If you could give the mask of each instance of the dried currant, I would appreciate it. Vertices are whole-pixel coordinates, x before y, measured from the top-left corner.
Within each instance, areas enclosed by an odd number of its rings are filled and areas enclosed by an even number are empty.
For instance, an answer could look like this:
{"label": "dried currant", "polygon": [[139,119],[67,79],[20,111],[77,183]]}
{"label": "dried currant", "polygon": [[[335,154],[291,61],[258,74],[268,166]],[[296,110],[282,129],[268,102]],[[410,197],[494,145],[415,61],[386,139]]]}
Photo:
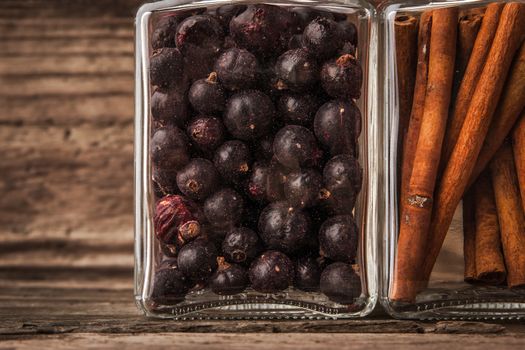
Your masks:
{"label": "dried currant", "polygon": [[182,75],[183,67],[183,58],[181,52],[176,48],[165,47],[154,51],[154,52],[150,60],[150,81],[152,85],[164,87],[169,86],[172,82],[177,80]]}
{"label": "dried currant", "polygon": [[230,140],[232,141],[227,141],[218,148],[215,153],[214,160],[215,166],[224,179],[227,181],[235,183],[249,174],[249,170],[251,169],[251,162],[252,160],[249,148],[244,142],[236,140]]}
{"label": "dried currant", "polygon": [[292,206],[301,207],[310,207],[316,205],[320,198],[320,194],[323,184],[323,180],[321,174],[315,169],[310,168],[308,169],[303,169],[292,172],[286,175],[286,179],[284,183],[284,193],[287,200]]}
{"label": "dried currant", "polygon": [[319,231],[320,254],[334,261],[352,263],[356,256],[358,241],[357,227],[353,218],[351,215],[339,215],[326,220],[322,225]]}
{"label": "dried currant", "polygon": [[169,267],[158,270],[155,274],[151,296],[152,301],[159,304],[171,304],[181,302],[189,290],[189,282],[177,267]]}
{"label": "dried currant", "polygon": [[166,126],[158,129],[153,136],[150,143],[152,160],[155,167],[162,170],[178,170],[188,163],[189,159],[188,141],[185,134],[179,128],[172,126]]}
{"label": "dried currant", "polygon": [[220,55],[215,64],[214,68],[217,74],[219,80],[228,90],[236,90],[254,88],[256,85],[261,72],[257,58],[247,50],[234,47],[227,50]]}
{"label": "dried currant", "polygon": [[225,135],[224,125],[220,119],[215,117],[206,117],[198,117],[190,122],[187,128],[187,133],[193,145],[202,151],[207,152],[214,151],[217,147],[221,145],[224,139]]}
{"label": "dried currant", "polygon": [[201,281],[207,279],[214,272],[217,267],[217,251],[213,243],[205,239],[199,239],[191,242],[182,247],[177,257],[177,261],[180,271],[188,278],[193,281]]}
{"label": "dried currant", "polygon": [[295,263],[295,271],[294,286],[299,289],[305,291],[310,292],[319,290],[320,278],[322,270],[320,265],[318,261],[313,257],[304,256],[297,259]]}
{"label": "dried currant", "polygon": [[181,192],[190,198],[199,201],[203,200],[217,190],[220,182],[220,177],[212,162],[206,159],[200,158],[194,158],[182,169],[177,173],[177,185]]}
{"label": "dried currant", "polygon": [[304,91],[313,88],[319,79],[319,68],[316,60],[305,49],[295,49],[287,51],[280,56],[277,61],[275,67],[275,72],[277,80],[275,86],[277,90],[281,90]]}
{"label": "dried currant", "polygon": [[188,118],[190,113],[189,111],[188,100],[186,95],[181,87],[173,87],[166,89],[156,89],[151,98],[151,113],[153,117],[153,120],[163,125],[173,124],[180,127],[184,125]]}
{"label": "dried currant", "polygon": [[322,156],[322,153],[318,146],[315,138],[312,132],[308,129],[304,127],[296,125],[287,125],[277,132],[273,144],[274,156],[283,166],[294,169],[297,169],[303,166],[313,166],[317,164]]}
{"label": "dried currant", "polygon": [[255,258],[260,250],[260,243],[258,235],[251,229],[244,227],[239,227],[231,230],[227,233],[222,244],[222,250],[227,260],[234,263],[245,263],[249,262]]}
{"label": "dried currant", "polygon": [[341,304],[351,304],[355,302],[355,299],[359,297],[361,293],[361,282],[359,277],[352,268],[352,266],[345,263],[337,262],[330,265],[324,269],[321,275],[320,286],[321,292],[327,296],[331,300]]}
{"label": "dried currant", "polygon": [[282,291],[289,287],[293,280],[294,271],[293,262],[284,254],[278,251],[274,251],[270,250],[265,252],[253,261],[249,270],[249,278],[253,289],[259,292],[266,293],[274,293]]}
{"label": "dried currant", "polygon": [[193,83],[189,91],[188,98],[193,108],[200,113],[205,114],[213,114],[222,112],[224,110],[226,102],[226,97],[225,92],[221,85],[217,81],[217,74],[213,71],[206,79],[199,79]]}
{"label": "dried currant", "polygon": [[201,221],[201,215],[196,204],[180,195],[169,195],[159,200],[156,206],[154,220],[154,225],[156,237],[164,244],[179,245],[196,238],[200,236],[202,232],[200,221]]}
{"label": "dried currant", "polygon": [[362,68],[353,55],[349,54],[345,54],[334,60],[330,60],[323,65],[321,72],[321,84],[326,93],[335,98],[352,99],[359,99],[361,92],[361,88],[363,77]]}
{"label": "dried currant", "polygon": [[233,227],[241,220],[244,207],[244,202],[242,196],[238,194],[235,190],[228,188],[220,190],[207,198],[204,204],[204,212],[210,224],[216,227],[225,228],[229,228]]}
{"label": "dried currant", "polygon": [[240,265],[225,262],[223,258],[218,258],[218,270],[210,277],[209,284],[212,291],[213,292],[220,295],[232,295],[240,293],[245,290],[249,282],[246,269]]}

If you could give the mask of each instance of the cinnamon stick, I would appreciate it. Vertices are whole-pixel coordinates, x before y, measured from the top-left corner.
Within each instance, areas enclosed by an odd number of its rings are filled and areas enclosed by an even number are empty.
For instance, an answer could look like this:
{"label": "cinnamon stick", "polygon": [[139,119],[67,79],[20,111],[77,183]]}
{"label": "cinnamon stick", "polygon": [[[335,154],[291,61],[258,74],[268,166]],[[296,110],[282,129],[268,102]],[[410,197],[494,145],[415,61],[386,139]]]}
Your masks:
{"label": "cinnamon stick", "polygon": [[400,221],[400,231],[397,249],[397,261],[391,299],[403,301],[412,301],[421,282],[420,263],[424,257],[427,237],[432,211],[433,194],[440,158],[442,141],[445,131],[451,93],[454,70],[457,31],[458,9],[454,7],[434,10],[432,14],[432,21],[427,88],[420,134],[414,156],[414,164],[408,187],[406,202],[402,203],[402,217]]}
{"label": "cinnamon stick", "polygon": [[489,174],[483,173],[474,185],[475,215],[475,248],[476,280],[487,284],[498,285],[505,281],[506,275],[506,271],[504,259],[502,253],[500,231],[497,210],[491,180]]}
{"label": "cinnamon stick", "polygon": [[423,113],[425,100],[428,74],[428,68],[431,27],[432,23],[432,11],[423,12],[419,20],[418,43],[418,53],[414,93],[409,124],[404,140],[402,160],[401,175],[400,203],[405,203],[406,201],[408,186],[413,166],[415,151],[417,145]]}
{"label": "cinnamon stick", "polygon": [[[504,140],[509,134],[512,128],[515,124],[520,114],[525,107],[525,42],[516,55],[511,68],[499,103],[495,114],[497,117],[492,122],[489,129],[470,179],[471,184],[486,167],[496,152],[501,146]],[[521,26],[525,26],[523,22]]]}
{"label": "cinnamon stick", "polygon": [[453,109],[448,125],[443,145],[441,169],[445,168],[459,135],[469,107],[469,104],[474,94],[475,89],[490,50],[498,25],[503,4],[499,3],[493,3],[488,5],[479,31],[476,37],[472,51],[456,97]]}
{"label": "cinnamon stick", "polygon": [[490,166],[498,214],[501,230],[502,245],[507,269],[507,285],[512,288],[525,285],[525,215],[521,204],[516,171],[514,163],[514,158],[511,144],[505,143],[496,154]]}
{"label": "cinnamon stick", "polygon": [[436,192],[436,199],[426,257],[423,264],[423,280],[428,280],[440,250],[453,217],[456,208],[465,190],[486,135],[503,88],[504,80],[509,70],[513,57],[521,42],[525,31],[525,4],[515,3],[507,3],[504,7],[491,48],[474,93],[459,136]]}
{"label": "cinnamon stick", "polygon": [[519,186],[521,194],[522,205],[525,211],[525,109],[524,109],[517,124],[514,129],[512,136],[513,144],[513,148],[517,173],[519,182]]}
{"label": "cinnamon stick", "polygon": [[458,27],[457,55],[456,60],[456,66],[455,81],[459,84],[461,81],[473,50],[475,41],[482,22],[483,16],[476,8],[472,11],[469,11],[460,16]]}
{"label": "cinnamon stick", "polygon": [[[412,104],[416,71],[417,59],[417,43],[418,21],[414,16],[408,15],[398,15],[395,20],[394,24],[396,48],[396,63],[398,86],[399,108],[398,149],[403,148],[403,141],[407,131],[410,117],[410,111]],[[401,156],[398,162],[398,170],[402,162]]]}
{"label": "cinnamon stick", "polygon": [[472,191],[467,191],[463,198],[462,208],[463,206],[463,224],[464,244],[463,248],[464,254],[464,281],[470,283],[475,282],[477,277],[476,268],[476,238],[475,203]]}

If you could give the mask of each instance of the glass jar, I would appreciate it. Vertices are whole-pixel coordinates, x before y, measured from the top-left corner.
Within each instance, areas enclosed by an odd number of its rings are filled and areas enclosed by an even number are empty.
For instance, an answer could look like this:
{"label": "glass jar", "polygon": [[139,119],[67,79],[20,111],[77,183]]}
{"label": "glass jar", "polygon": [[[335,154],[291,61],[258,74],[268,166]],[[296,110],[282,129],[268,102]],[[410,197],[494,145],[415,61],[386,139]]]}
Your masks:
{"label": "glass jar", "polygon": [[399,318],[432,319],[516,319],[525,317],[525,188],[525,117],[523,112],[525,105],[525,2],[455,1],[394,1],[381,5],[381,29],[380,66],[383,71],[384,82],[382,91],[385,139],[383,150],[386,155],[383,166],[386,171],[385,192],[385,245],[383,249],[381,302],[390,314]]}
{"label": "glass jar", "polygon": [[361,317],[372,311],[377,299],[377,255],[375,235],[377,231],[377,157],[375,112],[370,101],[375,95],[375,74],[371,74],[375,47],[374,8],[364,1],[218,1],[168,0],[144,5],[138,12],[136,20],[135,245],[135,298],[140,309],[149,316],[172,318],[330,318]]}

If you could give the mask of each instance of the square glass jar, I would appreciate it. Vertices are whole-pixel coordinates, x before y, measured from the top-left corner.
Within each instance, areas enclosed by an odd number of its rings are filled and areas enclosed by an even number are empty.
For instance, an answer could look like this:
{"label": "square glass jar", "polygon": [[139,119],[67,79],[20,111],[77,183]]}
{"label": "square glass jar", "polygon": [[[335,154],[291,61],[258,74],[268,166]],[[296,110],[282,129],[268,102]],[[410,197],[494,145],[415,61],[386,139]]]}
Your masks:
{"label": "square glass jar", "polygon": [[383,79],[382,90],[385,139],[383,146],[385,175],[385,243],[383,247],[381,303],[396,318],[428,319],[522,319],[525,315],[525,193],[525,117],[523,111],[525,103],[525,3],[521,1],[391,1],[382,5],[379,11],[381,19],[379,65]]}
{"label": "square glass jar", "polygon": [[[201,1],[167,0],[143,5],[136,16],[135,220],[135,297],[138,307],[148,316],[183,319],[208,318],[231,319],[332,318],[362,317],[371,312],[377,300],[377,217],[378,163],[376,113],[371,102],[376,95],[376,75],[373,69],[376,31],[373,6],[364,1]],[[301,34],[310,23],[309,41]],[[353,78],[340,80],[341,74]],[[325,79],[320,78],[325,65]],[[316,118],[322,105],[325,110]]]}

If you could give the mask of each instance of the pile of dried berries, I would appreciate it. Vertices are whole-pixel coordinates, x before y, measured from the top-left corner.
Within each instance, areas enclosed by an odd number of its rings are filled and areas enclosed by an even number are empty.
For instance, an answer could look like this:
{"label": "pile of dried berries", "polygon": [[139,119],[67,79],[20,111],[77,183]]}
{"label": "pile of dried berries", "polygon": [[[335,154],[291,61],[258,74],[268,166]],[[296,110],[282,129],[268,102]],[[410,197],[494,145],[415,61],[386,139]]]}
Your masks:
{"label": "pile of dried berries", "polygon": [[181,12],[165,15],[156,23],[151,39],[150,81],[154,89],[150,102],[153,121],[151,145],[152,172],[157,200],[154,222],[156,236],[162,248],[163,260],[155,276],[152,299],[159,303],[178,302],[191,290],[207,287],[219,295],[237,294],[249,287],[261,293],[281,292],[291,286],[304,291],[320,291],[336,303],[351,304],[361,293],[360,279],[354,270],[359,234],[353,215],[353,208],[362,183],[362,170],[357,160],[358,154],[357,142],[361,129],[361,114],[354,101],[361,96],[362,68],[356,59],[357,29],[345,16],[300,7],[288,9],[269,5],[231,6],[204,11]]}

